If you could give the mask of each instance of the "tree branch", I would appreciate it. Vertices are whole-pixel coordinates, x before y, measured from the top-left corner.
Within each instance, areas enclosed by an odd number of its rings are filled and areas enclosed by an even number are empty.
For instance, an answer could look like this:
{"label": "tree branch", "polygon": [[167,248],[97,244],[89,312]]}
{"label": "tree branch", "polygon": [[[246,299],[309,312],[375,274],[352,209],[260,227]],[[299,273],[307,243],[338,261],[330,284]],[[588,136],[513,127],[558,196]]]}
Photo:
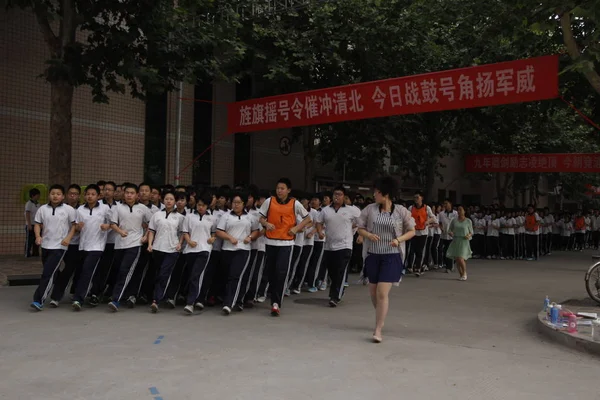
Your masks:
{"label": "tree branch", "polygon": [[[571,23],[571,17],[569,12],[564,12],[560,17],[560,21],[563,34],[563,40],[566,46],[568,52],[573,61],[577,61],[581,58],[581,54],[573,34]],[[584,61],[586,65],[583,71],[584,75],[596,92],[600,93],[600,75],[595,71],[593,62],[589,61]]]}
{"label": "tree branch", "polygon": [[45,41],[49,47],[52,54],[55,55],[60,49],[60,43],[56,35],[53,31],[50,25],[48,18],[48,12],[44,5],[37,0],[31,0],[31,6],[33,10],[39,25]]}

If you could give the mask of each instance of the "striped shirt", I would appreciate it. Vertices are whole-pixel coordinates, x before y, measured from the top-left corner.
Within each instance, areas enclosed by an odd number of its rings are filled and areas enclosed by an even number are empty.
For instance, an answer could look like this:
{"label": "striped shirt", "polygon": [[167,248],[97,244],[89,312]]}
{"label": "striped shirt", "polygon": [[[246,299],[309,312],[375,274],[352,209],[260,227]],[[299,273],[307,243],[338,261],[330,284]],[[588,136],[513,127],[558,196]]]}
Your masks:
{"label": "striped shirt", "polygon": [[378,236],[380,240],[376,242],[370,242],[369,248],[368,252],[372,254],[395,254],[400,252],[400,247],[391,247],[390,243],[396,238],[394,228],[394,222],[391,213],[384,212],[380,212],[375,219],[372,233]]}

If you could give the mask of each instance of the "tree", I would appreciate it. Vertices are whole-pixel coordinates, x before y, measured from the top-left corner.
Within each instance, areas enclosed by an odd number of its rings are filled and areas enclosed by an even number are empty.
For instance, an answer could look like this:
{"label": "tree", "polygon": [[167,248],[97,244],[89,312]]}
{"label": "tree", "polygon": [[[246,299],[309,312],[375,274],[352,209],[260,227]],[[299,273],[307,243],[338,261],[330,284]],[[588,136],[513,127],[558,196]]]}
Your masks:
{"label": "tree", "polygon": [[[172,1],[160,0],[108,0],[97,2],[86,0],[10,0],[7,6],[15,6],[30,10],[35,16],[50,53],[43,76],[51,85],[50,151],[49,182],[67,184],[71,181],[72,102],[75,88],[89,85],[95,102],[108,102],[108,92],[124,93],[128,90],[133,97],[144,99],[147,93],[156,93],[175,89],[175,82],[185,79],[223,77],[222,67],[242,53],[243,49],[231,33],[237,26],[236,15],[226,7],[228,2],[217,3],[210,0],[181,0],[175,8]],[[228,13],[225,19],[223,13]]]}

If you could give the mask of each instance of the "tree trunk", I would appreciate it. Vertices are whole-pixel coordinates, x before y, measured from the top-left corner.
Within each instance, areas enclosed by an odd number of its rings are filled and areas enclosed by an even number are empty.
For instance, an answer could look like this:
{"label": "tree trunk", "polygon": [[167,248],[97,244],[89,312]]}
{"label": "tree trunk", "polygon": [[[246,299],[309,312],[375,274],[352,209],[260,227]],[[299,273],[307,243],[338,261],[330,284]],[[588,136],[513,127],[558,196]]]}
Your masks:
{"label": "tree trunk", "polygon": [[501,173],[496,173],[495,178],[497,195],[498,201],[501,206],[505,206],[506,199],[511,176],[511,173],[504,173],[504,179],[502,183]]}
{"label": "tree trunk", "polygon": [[435,172],[436,168],[437,160],[432,159],[427,163],[427,167],[425,179],[424,191],[425,199],[431,203],[434,196],[433,192],[433,188],[435,180]]}
{"label": "tree trunk", "polygon": [[313,192],[315,189],[314,181],[315,165],[315,147],[314,143],[315,137],[315,128],[311,126],[302,127],[302,137],[304,160],[304,190]]}
{"label": "tree trunk", "polygon": [[66,81],[57,81],[51,83],[51,110],[48,178],[50,184],[58,183],[67,186],[71,183],[72,139],[72,107],[74,88],[71,84]]}

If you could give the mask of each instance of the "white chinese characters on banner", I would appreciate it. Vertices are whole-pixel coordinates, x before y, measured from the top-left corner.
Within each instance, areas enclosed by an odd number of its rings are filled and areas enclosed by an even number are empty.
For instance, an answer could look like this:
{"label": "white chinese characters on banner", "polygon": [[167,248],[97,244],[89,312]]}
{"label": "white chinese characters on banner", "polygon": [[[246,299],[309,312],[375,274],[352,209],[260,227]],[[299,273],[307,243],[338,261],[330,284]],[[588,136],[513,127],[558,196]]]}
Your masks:
{"label": "white chinese characters on banner", "polygon": [[421,89],[422,93],[423,103],[430,103],[428,104],[438,103],[439,101],[437,94],[437,82],[432,79],[426,80],[421,81]]}
{"label": "white chinese characters on banner", "polygon": [[419,88],[416,82],[412,81],[414,82],[409,82],[405,83],[405,101],[407,105],[421,105],[421,100],[420,95]]}
{"label": "white chinese characters on banner", "polygon": [[471,100],[474,98],[474,94],[473,81],[467,76],[462,74],[459,78],[458,82],[460,89],[460,90],[459,100],[468,99],[466,100]]}
{"label": "white chinese characters on banner", "polygon": [[372,99],[375,103],[379,104],[380,109],[383,109],[385,105],[386,94],[381,90],[379,86],[376,86],[374,92],[372,96]]}
{"label": "white chinese characters on banner", "polygon": [[316,95],[311,95],[306,97],[305,105],[306,117],[307,119],[311,119],[319,116],[320,115],[319,110],[318,99]]}
{"label": "white chinese characters on banner", "polygon": [[492,72],[483,72],[478,74],[476,79],[477,85],[476,87],[477,91],[477,98],[489,98],[494,96],[495,92],[495,81],[492,77]]}
{"label": "white chinese characters on banner", "polygon": [[266,102],[265,111],[265,119],[266,123],[276,123],[277,121],[277,103],[276,101],[272,101],[267,103]]}
{"label": "white chinese characters on banner", "polygon": [[252,125],[260,124],[264,123],[264,105],[262,104],[257,104],[253,105],[253,112]]}
{"label": "white chinese characters on banner", "polygon": [[455,84],[454,86],[452,77],[442,77],[440,80],[440,88],[439,88],[442,93],[448,100],[448,101],[453,102],[455,98]]}
{"label": "white chinese characters on banner", "polygon": [[333,94],[334,109],[334,113],[337,115],[348,114],[348,103],[347,94],[344,92],[340,91]]}
{"label": "white chinese characters on banner", "polygon": [[330,115],[330,113],[333,109],[333,105],[332,98],[326,93],[325,92],[324,96],[319,98],[320,106],[320,114],[324,114],[328,116]]}
{"label": "white chinese characters on banner", "polygon": [[524,70],[519,70],[517,73],[517,93],[535,92],[534,76],[535,70],[532,65],[528,65]]}
{"label": "white chinese characters on banner", "polygon": [[304,107],[302,103],[296,96],[292,105],[291,108],[291,109],[297,119],[302,119],[302,112]]}
{"label": "white chinese characters on banner", "polygon": [[350,99],[350,106],[349,108],[351,112],[361,112],[364,110],[364,106],[360,104],[360,100],[362,96],[360,95],[356,89],[351,90]]}
{"label": "white chinese characters on banner", "polygon": [[498,93],[502,93],[506,96],[511,92],[515,91],[514,84],[514,69],[505,69],[496,71],[496,90]]}
{"label": "white chinese characters on banner", "polygon": [[252,108],[248,106],[242,106],[240,109],[240,125],[243,126],[247,126],[252,124]]}
{"label": "white chinese characters on banner", "polygon": [[279,103],[279,115],[281,115],[284,121],[288,121],[289,119],[289,115],[290,109],[288,100],[281,100]]}

